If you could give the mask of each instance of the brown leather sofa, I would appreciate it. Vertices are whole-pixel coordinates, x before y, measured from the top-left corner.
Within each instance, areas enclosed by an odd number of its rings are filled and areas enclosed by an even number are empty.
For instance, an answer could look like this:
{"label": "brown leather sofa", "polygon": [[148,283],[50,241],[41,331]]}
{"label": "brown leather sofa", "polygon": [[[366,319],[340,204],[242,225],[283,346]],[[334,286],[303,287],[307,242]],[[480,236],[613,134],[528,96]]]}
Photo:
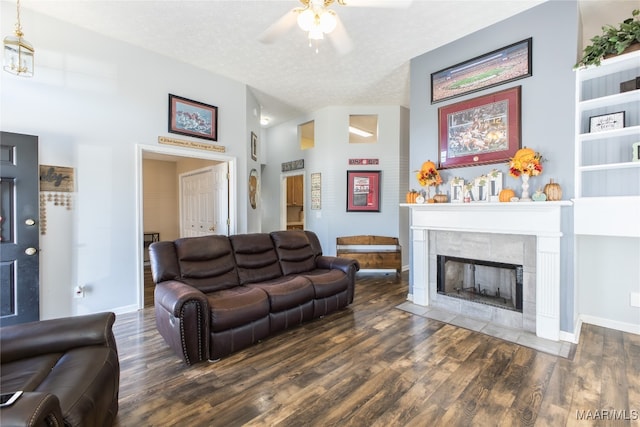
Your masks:
{"label": "brown leather sofa", "polygon": [[0,426],[111,426],[117,414],[120,371],[117,349],[112,329],[115,318],[114,313],[99,313],[95,314],[40,321],[2,327],[0,331],[0,386],[3,393],[23,390],[22,396],[10,406],[0,409]]}
{"label": "brown leather sofa", "polygon": [[154,296],[157,329],[175,353],[189,365],[206,360],[214,360],[247,347],[272,334],[343,308],[354,301],[355,275],[359,268],[358,261],[324,255],[315,232],[299,230],[264,233],[195,237],[152,243],[149,249],[153,279],[156,284]]}

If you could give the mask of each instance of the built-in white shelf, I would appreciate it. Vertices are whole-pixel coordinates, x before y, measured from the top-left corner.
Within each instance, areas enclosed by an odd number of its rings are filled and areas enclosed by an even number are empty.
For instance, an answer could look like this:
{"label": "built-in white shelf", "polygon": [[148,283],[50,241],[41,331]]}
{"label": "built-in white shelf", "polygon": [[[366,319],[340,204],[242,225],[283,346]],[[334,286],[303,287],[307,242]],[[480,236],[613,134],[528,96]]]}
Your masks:
{"label": "built-in white shelf", "polygon": [[600,164],[588,166],[583,166],[579,167],[580,171],[586,172],[587,171],[610,170],[619,169],[632,168],[636,168],[640,167],[640,162],[625,162],[605,164]]}
{"label": "built-in white shelf", "polygon": [[631,126],[629,127],[623,128],[591,133],[584,133],[579,135],[578,137],[580,141],[588,141],[611,138],[618,137],[622,137],[632,135],[637,135],[640,142],[640,126]]}
{"label": "built-in white shelf", "polygon": [[578,105],[579,111],[586,111],[598,108],[634,102],[638,102],[640,98],[640,89],[611,95],[592,99],[580,102]]}

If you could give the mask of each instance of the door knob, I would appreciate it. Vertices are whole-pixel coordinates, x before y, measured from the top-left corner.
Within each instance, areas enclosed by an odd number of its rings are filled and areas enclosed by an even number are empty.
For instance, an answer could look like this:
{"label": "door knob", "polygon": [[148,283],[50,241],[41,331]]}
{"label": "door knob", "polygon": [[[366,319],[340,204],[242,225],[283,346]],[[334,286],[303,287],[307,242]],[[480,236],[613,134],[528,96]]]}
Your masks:
{"label": "door knob", "polygon": [[31,247],[30,247],[26,249],[25,252],[26,255],[31,256],[37,253],[37,250],[35,248]]}
{"label": "door knob", "polygon": [[32,226],[35,225],[35,220],[34,220],[30,218],[25,220],[25,224],[28,226]]}

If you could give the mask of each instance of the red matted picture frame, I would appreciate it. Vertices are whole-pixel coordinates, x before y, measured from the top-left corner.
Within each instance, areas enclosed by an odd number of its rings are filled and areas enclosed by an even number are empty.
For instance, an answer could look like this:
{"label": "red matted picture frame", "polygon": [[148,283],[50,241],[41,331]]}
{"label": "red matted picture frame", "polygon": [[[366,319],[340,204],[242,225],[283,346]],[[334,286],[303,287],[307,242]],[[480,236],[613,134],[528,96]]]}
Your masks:
{"label": "red matted picture frame", "polygon": [[191,100],[171,94],[169,94],[169,124],[168,131],[172,133],[200,138],[215,141],[217,141],[218,107]]}
{"label": "red matted picture frame", "polygon": [[381,171],[371,171],[347,170],[347,212],[380,212],[380,185]]}
{"label": "red matted picture frame", "polygon": [[440,150],[439,169],[443,169],[506,162],[510,159],[521,146],[521,86],[512,88],[446,106],[439,108],[439,146]]}

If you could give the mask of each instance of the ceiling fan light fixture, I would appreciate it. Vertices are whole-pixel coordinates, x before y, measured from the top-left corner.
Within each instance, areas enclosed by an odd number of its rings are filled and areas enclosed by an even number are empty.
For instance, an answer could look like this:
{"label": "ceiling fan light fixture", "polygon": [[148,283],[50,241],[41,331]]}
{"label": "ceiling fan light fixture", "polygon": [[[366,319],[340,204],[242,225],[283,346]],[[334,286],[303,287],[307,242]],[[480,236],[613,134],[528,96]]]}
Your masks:
{"label": "ceiling fan light fixture", "polygon": [[319,20],[319,25],[321,29],[325,34],[329,34],[336,28],[337,24],[337,20],[335,16],[335,12],[330,10],[326,10],[321,13]]}
{"label": "ceiling fan light fixture", "polygon": [[308,8],[298,14],[297,21],[299,27],[304,31],[310,31],[315,25],[315,15],[314,11]]}
{"label": "ceiling fan light fixture", "polygon": [[324,34],[321,28],[319,27],[315,27],[310,30],[309,29],[308,38],[311,40],[321,40],[324,38]]}

